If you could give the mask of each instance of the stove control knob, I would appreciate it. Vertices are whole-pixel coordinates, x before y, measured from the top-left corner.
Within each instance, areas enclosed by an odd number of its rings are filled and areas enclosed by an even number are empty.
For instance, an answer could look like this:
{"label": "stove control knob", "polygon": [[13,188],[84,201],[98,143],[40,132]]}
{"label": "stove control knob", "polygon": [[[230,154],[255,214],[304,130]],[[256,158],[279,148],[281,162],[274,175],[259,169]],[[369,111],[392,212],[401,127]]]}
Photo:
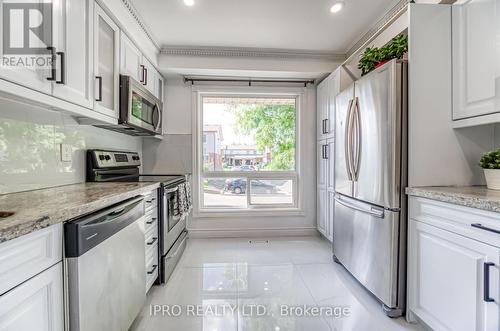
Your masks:
{"label": "stove control knob", "polygon": [[109,160],[107,161],[111,160],[111,159],[110,155],[105,155],[105,160]]}
{"label": "stove control knob", "polygon": [[105,159],[105,156],[103,155],[99,155],[99,160],[101,160],[101,161]]}

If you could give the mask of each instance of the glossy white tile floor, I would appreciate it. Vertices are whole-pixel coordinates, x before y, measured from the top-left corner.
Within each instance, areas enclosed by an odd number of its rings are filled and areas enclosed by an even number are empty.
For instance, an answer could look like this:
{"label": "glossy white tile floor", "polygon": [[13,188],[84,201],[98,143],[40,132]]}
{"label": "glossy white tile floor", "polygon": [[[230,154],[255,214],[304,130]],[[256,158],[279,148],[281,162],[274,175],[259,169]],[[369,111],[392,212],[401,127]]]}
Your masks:
{"label": "glossy white tile floor", "polygon": [[[391,319],[384,315],[378,302],[373,298],[340,266],[332,262],[330,244],[324,239],[308,237],[304,238],[284,238],[268,239],[269,243],[251,243],[245,239],[190,239],[184,255],[167,285],[152,287],[145,307],[130,330],[165,331],[170,330],[193,331],[197,330],[212,331],[278,331],[293,330],[316,331],[386,331],[423,330],[417,326],[406,323],[403,318]],[[281,305],[296,306],[337,307],[348,307],[350,316],[336,317],[323,315],[318,317],[288,316],[281,314]],[[164,313],[150,314],[155,305],[170,311]],[[188,309],[198,309],[198,305],[206,312],[199,315],[192,310],[188,313]],[[264,316],[259,316],[257,309],[266,309]],[[180,312],[180,316],[171,316]]]}

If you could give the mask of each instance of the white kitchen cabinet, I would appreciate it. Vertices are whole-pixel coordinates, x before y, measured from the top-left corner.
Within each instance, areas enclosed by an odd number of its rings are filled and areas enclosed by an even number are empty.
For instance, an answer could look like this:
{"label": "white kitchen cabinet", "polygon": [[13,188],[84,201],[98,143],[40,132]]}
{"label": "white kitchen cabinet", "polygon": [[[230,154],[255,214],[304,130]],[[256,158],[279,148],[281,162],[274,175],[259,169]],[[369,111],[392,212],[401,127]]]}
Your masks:
{"label": "white kitchen cabinet", "polygon": [[142,63],[144,67],[144,79],[142,83],[146,88],[149,91],[153,94],[155,94],[156,90],[156,70],[150,61],[145,58],[143,58],[143,62]]}
{"label": "white kitchen cabinet", "polygon": [[11,290],[0,297],[0,330],[25,331],[39,330],[40,331],[64,331],[63,290],[63,280],[62,261],[55,265],[32,278]]}
{"label": "white kitchen cabinet", "polygon": [[330,85],[329,83],[330,81],[328,77],[320,83],[317,87],[317,139],[325,139],[327,136],[327,124],[329,111],[328,110],[329,89]]}
{"label": "white kitchen cabinet", "polygon": [[53,41],[56,52],[56,76],[53,82],[53,95],[57,97],[82,106],[88,108],[93,108],[94,101],[92,72],[93,70],[93,22],[94,0],[54,0],[53,5],[54,14],[53,17]]}
{"label": "white kitchen cabinet", "polygon": [[334,170],[335,170],[334,158],[335,152],[334,140],[335,139],[331,138],[326,141],[325,152],[326,161],[327,163],[326,168],[327,176],[326,181],[328,190],[334,192],[335,190],[335,174]]}
{"label": "white kitchen cabinet", "polygon": [[317,142],[317,184],[318,188],[326,188],[328,183],[328,165],[329,163],[327,157],[327,149],[328,147],[327,140],[322,140]]}
{"label": "white kitchen cabinet", "polygon": [[124,75],[128,75],[138,81],[142,83],[144,79],[144,72],[142,64],[142,59],[143,57],[141,52],[133,42],[128,38],[124,32],[121,32],[120,43],[120,73]]}
{"label": "white kitchen cabinet", "polygon": [[[52,94],[52,84],[47,80],[51,75],[50,66],[45,66],[41,68],[37,66],[6,66],[2,65],[0,68],[0,78],[32,89],[38,91],[48,94]],[[35,44],[41,49],[52,46],[51,40],[51,36],[46,35],[52,33],[50,28],[42,31],[37,29],[37,35],[32,34],[23,39],[22,33],[13,34],[19,38],[12,36],[11,40],[0,43],[0,54],[4,60],[8,59],[12,59],[11,63],[15,63],[19,60],[25,59],[32,56],[41,56],[48,59],[51,53],[46,49],[44,54],[28,54],[23,50],[13,52],[21,54],[12,54],[7,47],[3,48],[7,42],[14,48],[29,48],[29,45]],[[7,7],[8,3],[2,3],[0,10],[0,14],[10,16],[10,21],[23,21],[24,9],[18,9],[12,8],[12,11]],[[42,13],[42,17],[50,15],[50,7],[45,7],[42,5],[45,1],[44,0],[31,1],[32,5],[40,4],[38,10]],[[4,24],[0,24],[0,32],[3,37],[7,33],[3,32]]]}
{"label": "white kitchen cabinet", "polygon": [[157,72],[156,79],[156,85],[155,83],[156,89],[155,94],[157,98],[163,102],[164,102],[163,98],[164,80],[162,76],[159,72]]}
{"label": "white kitchen cabinet", "polygon": [[317,209],[317,228],[320,233],[326,237],[328,235],[327,231],[328,205],[328,193],[326,189],[324,188],[319,188],[318,190]]}
{"label": "white kitchen cabinet", "polygon": [[500,45],[498,41],[500,37],[500,0],[470,0],[458,2],[452,7],[452,35],[453,67],[453,120],[457,120],[491,114],[500,112]]}
{"label": "white kitchen cabinet", "polygon": [[119,41],[120,31],[118,27],[99,5],[95,4],[94,17],[94,94],[95,98],[94,109],[99,112],[118,119],[119,105]]}
{"label": "white kitchen cabinet", "polygon": [[330,190],[327,192],[328,198],[327,202],[326,223],[326,238],[332,242],[333,242],[333,228],[335,201],[335,192]]}
{"label": "white kitchen cabinet", "polygon": [[499,330],[500,271],[500,247],[496,245],[498,239],[489,240],[496,235],[492,232],[471,227],[471,222],[488,222],[488,218],[495,217],[500,223],[500,214],[486,213],[486,217],[472,209],[419,198],[410,197],[410,215],[408,235],[408,317],[411,321],[416,317],[434,330],[473,331],[482,331]]}

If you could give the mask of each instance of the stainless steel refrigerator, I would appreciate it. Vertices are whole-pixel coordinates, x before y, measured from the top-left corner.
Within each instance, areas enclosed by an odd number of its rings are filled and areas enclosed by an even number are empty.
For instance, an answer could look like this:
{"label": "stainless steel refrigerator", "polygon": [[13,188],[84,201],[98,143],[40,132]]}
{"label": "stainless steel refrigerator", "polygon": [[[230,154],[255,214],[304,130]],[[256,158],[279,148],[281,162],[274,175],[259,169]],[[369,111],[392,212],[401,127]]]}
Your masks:
{"label": "stainless steel refrigerator", "polygon": [[405,306],[406,248],[406,200],[404,191],[407,180],[407,65],[405,61],[392,60],[361,78],[336,97],[335,185],[335,208],[334,217],[333,248],[335,259],[340,263],[362,284],[380,300],[387,315],[393,317],[402,315]]}

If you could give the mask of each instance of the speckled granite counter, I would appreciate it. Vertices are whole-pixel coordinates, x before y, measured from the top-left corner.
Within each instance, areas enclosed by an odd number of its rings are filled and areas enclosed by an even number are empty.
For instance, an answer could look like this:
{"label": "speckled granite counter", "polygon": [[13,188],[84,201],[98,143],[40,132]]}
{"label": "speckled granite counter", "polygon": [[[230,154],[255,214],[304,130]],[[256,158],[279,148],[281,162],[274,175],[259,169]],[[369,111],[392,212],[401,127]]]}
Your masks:
{"label": "speckled granite counter", "polygon": [[406,189],[406,193],[411,196],[421,197],[440,201],[489,211],[500,212],[500,191],[493,190],[489,190],[484,186],[471,186],[463,187],[457,186],[459,187],[415,187]]}
{"label": "speckled granite counter", "polygon": [[0,218],[0,243],[27,234],[36,230],[92,212],[119,202],[126,199],[148,192],[158,187],[159,183],[85,183],[17,193],[0,195],[0,212],[15,212],[12,216]]}

